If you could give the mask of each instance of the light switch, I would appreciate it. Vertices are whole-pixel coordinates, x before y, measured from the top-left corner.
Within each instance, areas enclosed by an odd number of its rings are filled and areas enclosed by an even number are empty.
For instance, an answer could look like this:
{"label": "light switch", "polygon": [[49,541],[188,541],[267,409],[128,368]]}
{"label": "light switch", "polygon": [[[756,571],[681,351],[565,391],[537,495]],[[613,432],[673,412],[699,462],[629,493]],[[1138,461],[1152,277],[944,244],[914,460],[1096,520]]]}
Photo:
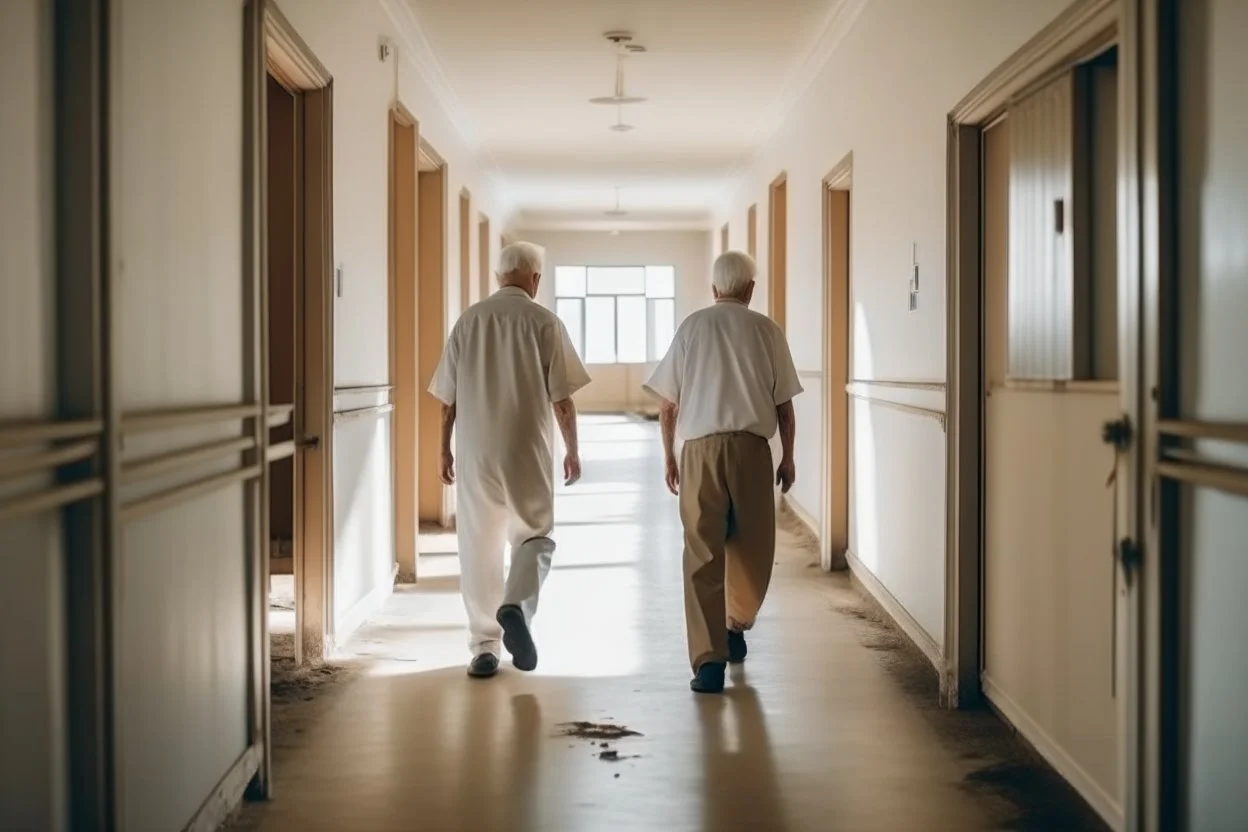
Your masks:
{"label": "light switch", "polygon": [[909,298],[908,311],[913,312],[917,310],[918,306],[919,280],[919,265],[917,259],[917,243],[912,243],[912,266],[909,287]]}

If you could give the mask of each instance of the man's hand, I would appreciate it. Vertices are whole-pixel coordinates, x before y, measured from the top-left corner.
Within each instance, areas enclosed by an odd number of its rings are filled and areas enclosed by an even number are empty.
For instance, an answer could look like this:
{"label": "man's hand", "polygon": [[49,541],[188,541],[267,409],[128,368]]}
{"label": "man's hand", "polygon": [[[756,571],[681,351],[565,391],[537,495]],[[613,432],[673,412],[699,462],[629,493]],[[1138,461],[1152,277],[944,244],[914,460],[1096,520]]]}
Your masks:
{"label": "man's hand", "polygon": [[453,485],[455,481],[454,461],[454,457],[451,451],[447,450],[441,451],[440,466],[440,477],[443,484],[449,486]]}
{"label": "man's hand", "polygon": [[679,494],[680,477],[678,465],[674,455],[668,455],[665,462],[665,481],[668,489],[674,496]]}
{"label": "man's hand", "polygon": [[787,494],[795,481],[795,465],[793,459],[785,457],[781,462],[777,469],[776,482],[781,488],[782,494]]}
{"label": "man's hand", "polygon": [[564,463],[565,486],[570,486],[579,480],[582,474],[581,469],[581,465],[578,454],[573,453],[569,453],[565,456]]}

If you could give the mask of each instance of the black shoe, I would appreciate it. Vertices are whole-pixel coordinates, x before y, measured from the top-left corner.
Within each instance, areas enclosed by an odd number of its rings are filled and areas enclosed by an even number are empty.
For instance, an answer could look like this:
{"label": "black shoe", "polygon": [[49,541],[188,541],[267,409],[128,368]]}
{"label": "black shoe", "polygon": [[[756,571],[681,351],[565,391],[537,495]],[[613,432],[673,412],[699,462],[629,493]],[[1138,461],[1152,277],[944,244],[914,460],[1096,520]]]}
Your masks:
{"label": "black shoe", "polygon": [[496,619],[503,629],[503,644],[512,657],[514,666],[521,671],[531,671],[536,668],[538,659],[537,651],[524,615],[520,607],[513,605],[500,607]]}
{"label": "black shoe", "polygon": [[748,651],[744,633],[729,630],[728,635],[728,659],[729,663],[738,664],[744,662]]}
{"label": "black shoe", "polygon": [[690,685],[691,690],[696,693],[715,694],[722,693],[724,688],[725,664],[721,662],[706,662],[699,667]]}
{"label": "black shoe", "polygon": [[488,678],[494,676],[498,672],[499,666],[499,658],[495,655],[491,653],[483,653],[474,657],[470,663],[467,672],[470,677],[477,678]]}

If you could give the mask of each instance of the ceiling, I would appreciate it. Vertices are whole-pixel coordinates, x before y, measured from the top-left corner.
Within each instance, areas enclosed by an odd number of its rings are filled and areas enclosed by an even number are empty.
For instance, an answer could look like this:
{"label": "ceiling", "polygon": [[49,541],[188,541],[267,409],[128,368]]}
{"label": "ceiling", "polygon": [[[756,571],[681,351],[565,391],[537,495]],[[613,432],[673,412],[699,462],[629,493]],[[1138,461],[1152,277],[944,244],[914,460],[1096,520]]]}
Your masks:
{"label": "ceiling", "polygon": [[[526,227],[707,227],[711,205],[733,174],[784,117],[788,103],[809,78],[812,62],[846,5],[845,0],[429,0],[408,0],[447,85],[468,139],[501,176],[506,195]],[[629,30],[647,52],[625,59],[626,92],[649,100],[622,108],[623,120],[637,129],[626,133],[611,132],[618,108],[588,103],[591,97],[612,95],[615,81],[615,50],[602,34],[615,29]],[[614,207],[617,186],[628,218],[610,222],[603,212]]]}

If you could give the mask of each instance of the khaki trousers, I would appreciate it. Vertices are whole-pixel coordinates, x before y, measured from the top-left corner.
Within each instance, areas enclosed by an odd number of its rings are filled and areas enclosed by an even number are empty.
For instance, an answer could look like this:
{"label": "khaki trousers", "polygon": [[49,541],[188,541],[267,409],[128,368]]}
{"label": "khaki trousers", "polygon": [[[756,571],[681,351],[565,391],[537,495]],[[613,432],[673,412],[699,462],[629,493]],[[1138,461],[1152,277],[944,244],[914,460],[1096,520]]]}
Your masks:
{"label": "khaki trousers", "polygon": [[684,564],[686,617],[690,660],[694,670],[707,661],[724,662],[727,658],[727,629],[746,630],[753,626],[771,578],[775,549],[775,510],[771,451],[767,440],[751,433],[734,433],[709,436],[685,443],[681,463],[680,512],[685,534]]}

